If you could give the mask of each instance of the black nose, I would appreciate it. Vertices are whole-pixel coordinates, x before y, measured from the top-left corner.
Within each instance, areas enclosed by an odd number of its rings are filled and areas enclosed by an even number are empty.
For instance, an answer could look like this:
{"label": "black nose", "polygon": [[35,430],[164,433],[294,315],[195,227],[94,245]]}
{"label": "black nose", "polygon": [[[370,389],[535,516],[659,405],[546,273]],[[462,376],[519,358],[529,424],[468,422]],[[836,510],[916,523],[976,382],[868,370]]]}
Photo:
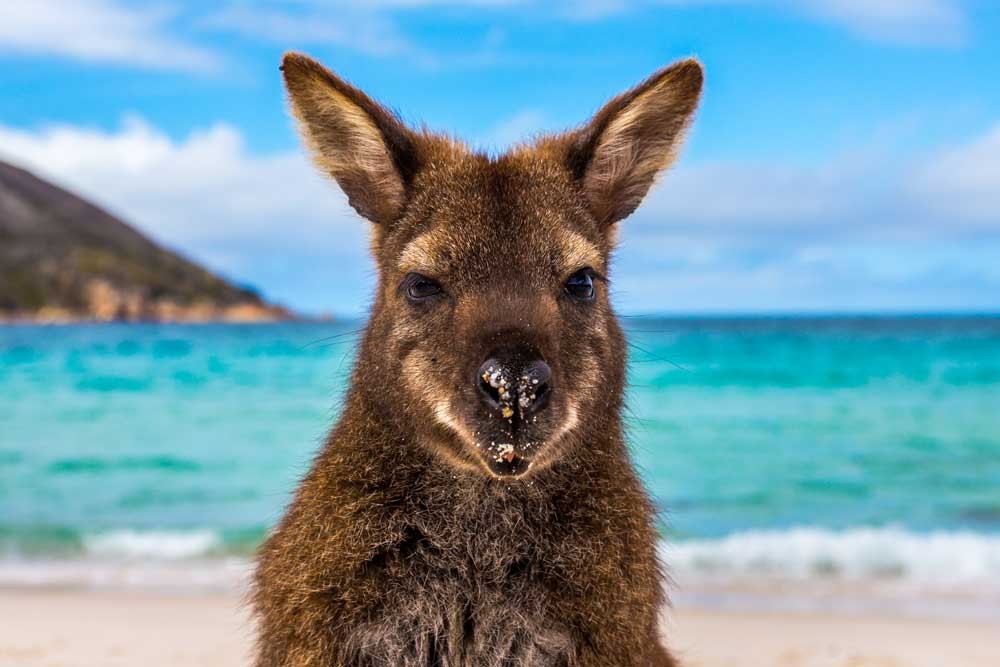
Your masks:
{"label": "black nose", "polygon": [[487,406],[506,420],[522,420],[534,415],[547,406],[551,393],[551,369],[543,360],[536,359],[520,364],[516,358],[506,359],[498,355],[488,359],[480,367],[477,382],[480,397]]}

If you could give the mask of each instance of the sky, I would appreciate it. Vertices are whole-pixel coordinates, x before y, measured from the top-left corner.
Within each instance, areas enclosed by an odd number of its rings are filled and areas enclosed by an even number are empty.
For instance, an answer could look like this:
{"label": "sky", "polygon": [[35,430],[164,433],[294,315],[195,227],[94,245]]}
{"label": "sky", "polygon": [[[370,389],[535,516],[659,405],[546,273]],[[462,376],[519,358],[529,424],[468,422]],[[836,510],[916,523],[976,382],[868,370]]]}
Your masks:
{"label": "sky", "polygon": [[88,197],[169,247],[302,312],[355,316],[366,312],[375,276],[367,251],[368,223],[355,215],[336,186],[315,171],[302,152],[287,111],[277,63],[286,49],[306,52],[402,114],[407,121],[454,134],[493,153],[528,137],[581,124],[605,101],[677,58],[696,56],[707,68],[703,103],[682,156],[634,215],[623,222],[612,277],[613,302],[625,314],[797,313],[998,311],[1000,303],[1000,3],[983,0],[600,0],[573,2],[408,0],[157,2],[114,0],[0,2],[0,156]]}

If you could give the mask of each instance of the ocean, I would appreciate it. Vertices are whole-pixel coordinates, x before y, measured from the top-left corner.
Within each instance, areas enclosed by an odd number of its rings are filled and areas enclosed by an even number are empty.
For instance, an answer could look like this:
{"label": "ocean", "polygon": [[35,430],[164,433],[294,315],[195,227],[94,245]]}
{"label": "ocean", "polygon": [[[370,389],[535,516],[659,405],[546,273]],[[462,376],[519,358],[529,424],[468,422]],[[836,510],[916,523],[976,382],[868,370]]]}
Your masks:
{"label": "ocean", "polygon": [[[719,600],[728,592],[882,590],[909,597],[926,594],[1000,609],[1000,317],[623,318],[631,349],[627,421],[634,458],[662,513],[663,552],[679,594]],[[361,322],[248,325],[105,325],[0,327],[0,585],[226,587],[245,576],[249,556],[275,521],[339,411]]]}

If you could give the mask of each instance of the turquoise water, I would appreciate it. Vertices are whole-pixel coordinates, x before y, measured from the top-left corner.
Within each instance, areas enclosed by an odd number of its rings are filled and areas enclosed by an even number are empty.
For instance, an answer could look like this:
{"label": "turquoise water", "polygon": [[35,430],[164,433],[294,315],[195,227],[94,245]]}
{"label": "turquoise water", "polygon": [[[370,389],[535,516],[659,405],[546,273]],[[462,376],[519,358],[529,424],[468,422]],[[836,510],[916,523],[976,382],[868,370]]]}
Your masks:
{"label": "turquoise water", "polygon": [[[802,558],[850,569],[858,558],[872,568],[870,553],[909,547],[889,559],[891,566],[918,571],[923,557],[938,543],[945,570],[957,567],[947,556],[960,539],[972,540],[970,577],[1000,578],[1000,317],[912,318],[732,319],[625,319],[625,327],[632,342],[628,423],[637,464],[664,513],[664,534],[681,549],[678,560],[717,567],[753,567],[732,556],[733,549],[785,567],[790,544],[809,545]],[[247,325],[104,325],[57,327],[0,326],[0,559],[19,563],[56,559],[213,557],[249,553],[273,523],[335,417],[349,372],[358,323]],[[855,551],[836,555],[847,544]]]}

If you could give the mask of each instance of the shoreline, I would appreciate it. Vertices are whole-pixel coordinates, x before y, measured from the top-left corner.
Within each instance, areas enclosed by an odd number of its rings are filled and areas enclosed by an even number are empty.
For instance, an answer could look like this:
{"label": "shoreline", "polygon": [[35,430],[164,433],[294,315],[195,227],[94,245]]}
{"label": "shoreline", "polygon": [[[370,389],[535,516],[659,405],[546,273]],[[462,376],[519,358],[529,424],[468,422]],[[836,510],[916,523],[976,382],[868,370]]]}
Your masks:
{"label": "shoreline", "polygon": [[40,317],[10,317],[0,316],[0,326],[51,327],[66,327],[86,325],[204,325],[221,324],[244,325],[260,325],[290,323],[330,323],[339,322],[339,319],[332,316],[307,316],[298,314],[255,317],[227,317],[157,318],[123,319],[103,319],[91,317],[48,318]]}
{"label": "shoreline", "polygon": [[[1000,320],[1000,311],[928,311],[805,311],[717,312],[620,313],[619,318],[625,323],[636,326],[639,332],[643,323],[674,323],[680,325],[702,322],[709,323],[725,323],[770,324],[821,323],[894,322],[911,323],[918,322],[977,322]],[[29,314],[0,314],[0,326],[13,325],[38,326],[65,326],[99,324],[261,324],[289,322],[320,323],[364,322],[367,316],[365,312],[347,315],[324,312],[310,314],[284,309],[284,314],[257,318],[196,317],[192,318],[119,318],[103,319],[92,316],[74,315],[54,318]],[[280,309],[284,307],[271,306]]]}
{"label": "shoreline", "polygon": [[[962,531],[917,533],[894,527],[832,530],[800,527],[783,531],[750,531],[710,540],[662,541],[658,553],[670,576],[667,591],[677,605],[715,611],[840,614],[847,615],[872,613],[919,618],[990,620],[1000,623],[1000,582],[997,578],[1000,555],[1000,535]],[[169,531],[118,530],[62,535],[62,541],[39,542],[32,533],[10,535],[6,556],[0,556],[0,590],[91,592],[140,592],[154,594],[237,594],[245,590],[251,575],[254,546],[264,535],[228,535],[218,530],[207,528]]]}
{"label": "shoreline", "polygon": [[[818,615],[839,618],[867,615],[924,621],[1000,623],[1000,593],[993,588],[962,586],[928,588],[911,582],[840,579],[803,579],[769,576],[706,576],[694,572],[679,573],[675,570],[667,589],[670,606],[707,613]],[[25,595],[65,594],[70,596],[207,597],[242,597],[247,591],[253,568],[253,562],[246,557],[213,559],[153,560],[86,559],[62,560],[0,560],[0,597],[7,593]]]}
{"label": "shoreline", "polygon": [[[3,590],[0,600],[0,663],[26,667],[95,664],[113,666],[142,664],[156,667],[177,664],[196,666],[231,667],[249,665],[254,633],[249,611],[236,593],[149,593],[130,591]],[[994,632],[995,624],[972,620],[917,619],[886,614],[835,614],[816,612],[734,611],[708,610],[682,603],[665,612],[662,628],[668,644],[685,667],[985,667],[1000,664],[1000,634]]]}
{"label": "shoreline", "polygon": [[[668,594],[680,605],[721,611],[752,611],[889,614],[923,618],[1000,620],[1000,535],[962,531],[913,532],[897,527],[834,530],[802,527],[785,530],[748,531],[715,539],[663,540],[658,553],[669,574]],[[243,592],[250,577],[254,548],[264,534],[228,534],[216,528],[166,531],[122,529],[62,534],[60,542],[50,534],[35,535],[29,531],[8,536],[7,554],[0,557],[0,589],[87,591],[142,591],[155,593],[226,594]]]}

